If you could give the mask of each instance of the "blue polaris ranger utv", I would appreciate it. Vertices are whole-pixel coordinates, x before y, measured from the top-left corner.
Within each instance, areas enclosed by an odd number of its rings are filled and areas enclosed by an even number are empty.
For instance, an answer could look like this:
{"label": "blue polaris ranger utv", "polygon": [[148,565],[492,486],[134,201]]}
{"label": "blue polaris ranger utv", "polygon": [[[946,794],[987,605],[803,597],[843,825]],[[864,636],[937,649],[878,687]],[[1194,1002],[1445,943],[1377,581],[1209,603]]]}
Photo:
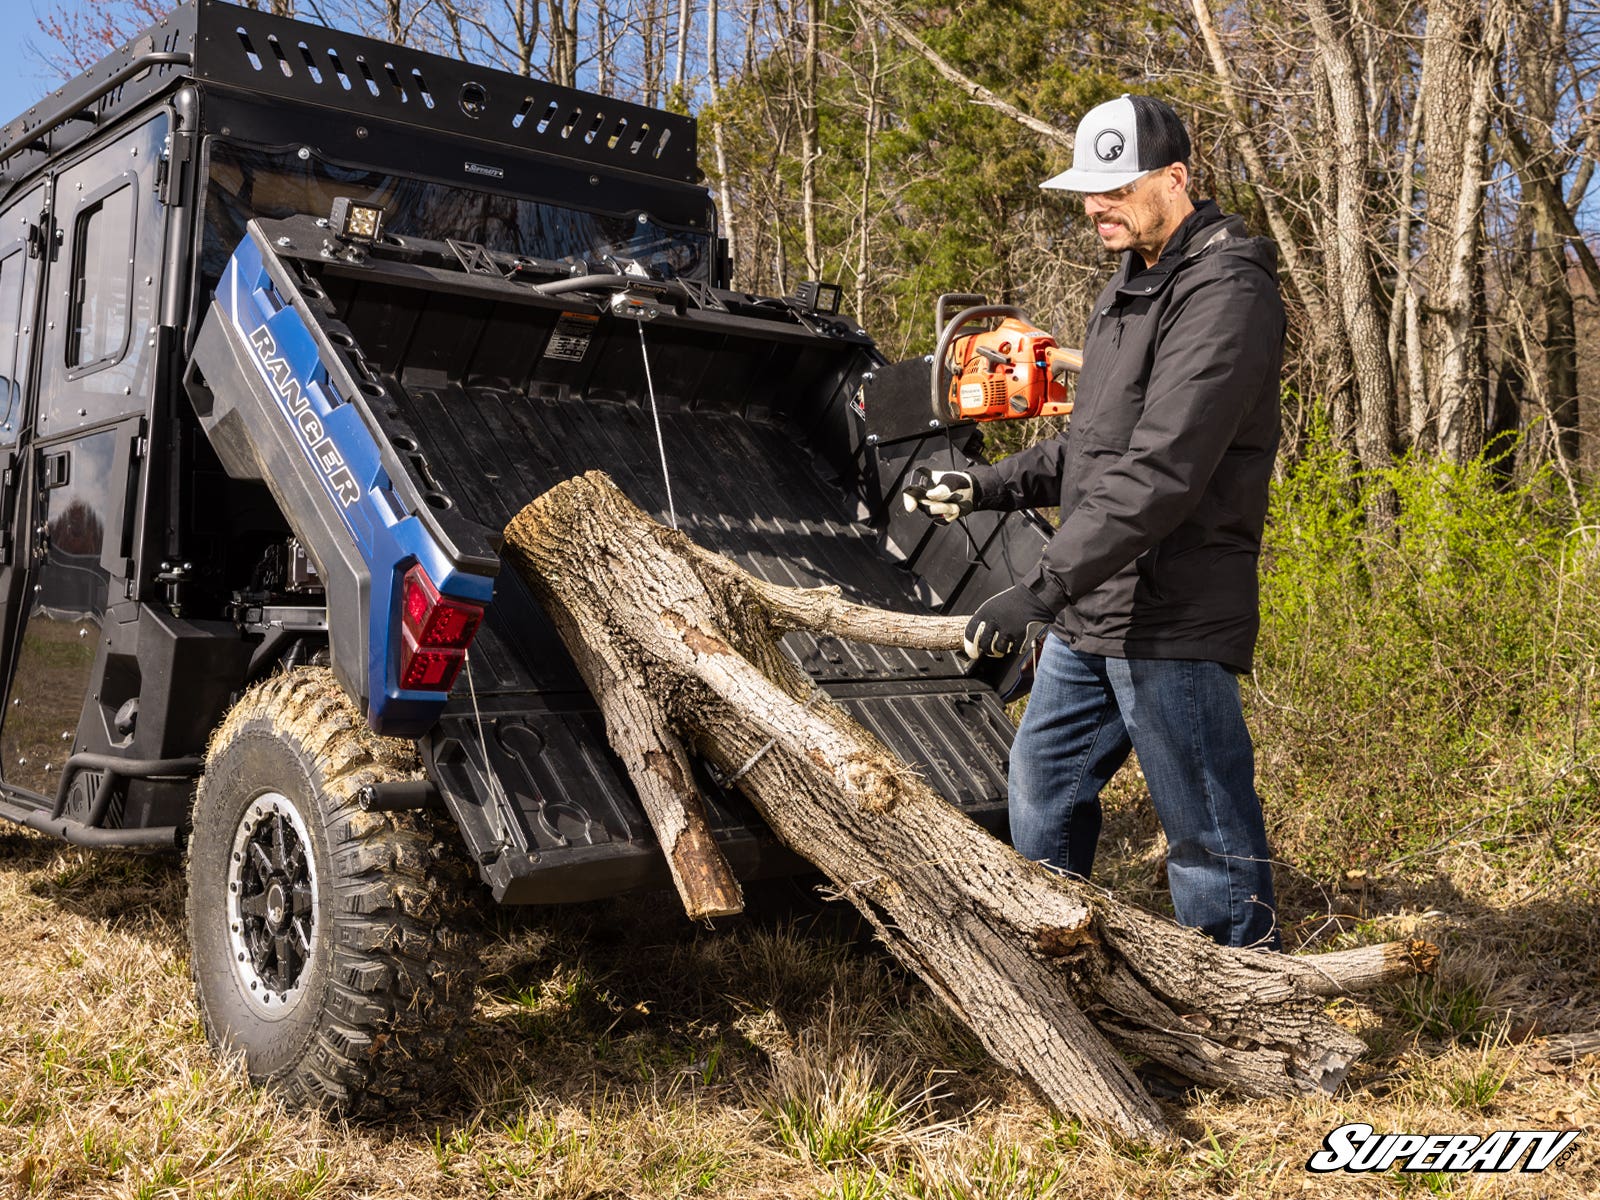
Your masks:
{"label": "blue polaris ranger utv", "polygon": [[[462,899],[481,884],[505,905],[582,900],[666,885],[666,866],[587,693],[550,623],[496,551],[508,517],[551,485],[602,468],[645,510],[665,516],[664,456],[682,529],[762,577],[796,585],[839,584],[852,599],[891,608],[965,612],[1035,558],[1046,534],[1034,516],[982,514],[946,529],[887,504],[913,466],[963,466],[980,450],[974,427],[929,421],[927,363],[888,366],[827,285],[806,283],[785,299],[734,292],[715,212],[697,170],[694,120],[209,0],[195,0],[0,130],[0,672],[0,816],[77,845],[185,854],[192,972],[208,1037],[294,1098],[351,1112],[408,1101],[431,1085],[470,1015],[477,962]],[[1002,826],[1010,726],[993,686],[953,655],[866,647],[795,633],[784,646],[813,677],[955,804],[992,828]],[[743,878],[799,868],[745,801],[700,779],[725,856]]]}

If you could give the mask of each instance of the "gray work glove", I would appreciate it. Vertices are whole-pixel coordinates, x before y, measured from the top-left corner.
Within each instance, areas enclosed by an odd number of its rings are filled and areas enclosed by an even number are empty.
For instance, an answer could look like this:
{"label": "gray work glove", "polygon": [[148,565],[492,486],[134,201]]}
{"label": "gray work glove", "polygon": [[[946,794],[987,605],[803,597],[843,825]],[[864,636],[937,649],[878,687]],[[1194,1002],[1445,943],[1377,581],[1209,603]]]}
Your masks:
{"label": "gray work glove", "polygon": [[1041,626],[1048,626],[1055,620],[1056,612],[1025,585],[1017,584],[987,599],[971,616],[964,632],[963,646],[966,656],[975,660],[981,655],[1004,656],[1031,639]]}
{"label": "gray work glove", "polygon": [[901,494],[903,506],[908,513],[920,510],[927,516],[946,524],[965,516],[975,508],[975,488],[972,476],[964,472],[954,471],[932,471],[924,467],[916,467],[911,472]]}

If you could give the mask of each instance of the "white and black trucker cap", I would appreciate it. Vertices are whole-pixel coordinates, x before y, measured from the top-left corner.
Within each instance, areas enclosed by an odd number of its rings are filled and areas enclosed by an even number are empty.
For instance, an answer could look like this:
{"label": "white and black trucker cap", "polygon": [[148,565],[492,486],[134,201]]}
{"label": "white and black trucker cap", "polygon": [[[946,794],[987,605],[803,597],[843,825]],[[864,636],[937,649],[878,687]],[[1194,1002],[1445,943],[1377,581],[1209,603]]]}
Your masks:
{"label": "white and black trucker cap", "polygon": [[1150,171],[1178,162],[1187,163],[1191,152],[1190,140],[1179,118],[1166,103],[1149,96],[1126,94],[1089,110],[1077,127],[1072,168],[1041,183],[1043,188],[1092,193],[1112,191],[1134,181]]}

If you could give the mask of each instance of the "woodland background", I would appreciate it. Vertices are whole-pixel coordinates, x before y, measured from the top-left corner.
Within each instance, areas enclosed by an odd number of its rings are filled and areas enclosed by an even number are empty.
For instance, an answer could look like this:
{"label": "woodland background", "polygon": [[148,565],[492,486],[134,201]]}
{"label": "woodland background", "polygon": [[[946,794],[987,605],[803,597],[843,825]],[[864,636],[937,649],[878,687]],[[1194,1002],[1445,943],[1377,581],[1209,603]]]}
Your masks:
{"label": "woodland background", "polygon": [[[1243,682],[1288,948],[1306,951],[1423,935],[1444,948],[1439,976],[1332,1007],[1370,1051],[1340,1094],[1273,1106],[1192,1092],[1171,1101],[1183,1139],[1161,1148],[1113,1143],[1049,1114],[831,907],[786,903],[702,930],[656,898],[491,915],[487,976],[459,1091],[384,1129],[351,1128],[283,1110],[207,1056],[187,984],[180,874],[167,863],[77,850],[18,831],[0,841],[0,1193],[61,1196],[823,1196],[846,1200],[1011,1200],[1108,1196],[1348,1196],[1356,1181],[1308,1175],[1304,1164],[1329,1129],[1351,1120],[1402,1132],[1583,1128],[1573,1156],[1537,1178],[1536,1191],[1566,1200],[1600,1193],[1600,1058],[1560,1057],[1547,1037],[1600,1027],[1600,361],[1596,357],[1595,165],[1600,153],[1600,8],[1558,0],[976,0],[924,8],[919,0],[277,0],[277,11],[699,115],[702,169],[720,202],[741,288],[783,295],[804,278],[835,280],[890,359],[931,350],[936,295],[975,290],[1022,307],[1076,345],[1088,304],[1111,269],[1074,199],[1037,187],[1070,159],[1070,131],[1088,106],[1131,89],[1165,96],[1191,126],[1199,195],[1212,195],[1278,242],[1291,325],[1284,380],[1284,439],[1266,534],[1257,671]],[[1112,783],[1095,881],[1148,908],[1165,906],[1164,845],[1133,765]],[[154,0],[35,0],[40,38],[61,77],[123,41],[160,9]],[[1528,1195],[1526,1178],[1391,1174],[1359,1181],[1374,1196]],[[994,452],[1054,431],[1048,421],[991,429]]]}
{"label": "woodland background", "polygon": [[[1464,464],[1487,450],[1504,471],[1551,464],[1574,505],[1588,460],[1582,333],[1592,326],[1600,268],[1583,235],[1600,209],[1589,199],[1600,138],[1595,102],[1600,14],[1590,0],[974,0],[952,5],[892,0],[250,0],[254,6],[700,116],[703,170],[718,196],[740,288],[785,295],[801,277],[842,281],[852,311],[894,358],[930,347],[933,299],[942,291],[978,291],[1025,308],[1072,343],[1107,265],[1073,198],[1037,187],[1067,161],[1075,121],[1091,105],[1130,89],[1163,95],[1193,131],[1198,187],[1278,241],[1293,323],[1285,384],[1291,461],[1319,428],[1370,471],[1410,451]],[[119,44],[165,7],[160,0],[58,0],[38,15],[52,64],[65,75]],[[1392,497],[1374,496],[1381,517],[1392,513]]]}

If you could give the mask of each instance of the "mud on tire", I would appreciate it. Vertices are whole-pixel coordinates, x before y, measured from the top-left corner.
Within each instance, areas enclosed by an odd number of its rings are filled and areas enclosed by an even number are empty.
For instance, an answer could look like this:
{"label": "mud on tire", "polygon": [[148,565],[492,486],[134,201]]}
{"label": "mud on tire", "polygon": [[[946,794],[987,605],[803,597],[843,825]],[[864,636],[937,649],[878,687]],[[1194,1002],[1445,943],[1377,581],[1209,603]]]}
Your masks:
{"label": "mud on tire", "polygon": [[374,735],[327,669],[306,668],[264,682],[245,694],[212,737],[197,795],[186,859],[191,972],[207,1037],[222,1055],[241,1056],[252,1081],[277,1085],[290,1100],[357,1115],[409,1105],[439,1089],[471,1017],[478,964],[475,920],[465,899],[471,878],[460,856],[425,813],[363,813],[356,799],[362,786],[421,775],[412,745]]}

